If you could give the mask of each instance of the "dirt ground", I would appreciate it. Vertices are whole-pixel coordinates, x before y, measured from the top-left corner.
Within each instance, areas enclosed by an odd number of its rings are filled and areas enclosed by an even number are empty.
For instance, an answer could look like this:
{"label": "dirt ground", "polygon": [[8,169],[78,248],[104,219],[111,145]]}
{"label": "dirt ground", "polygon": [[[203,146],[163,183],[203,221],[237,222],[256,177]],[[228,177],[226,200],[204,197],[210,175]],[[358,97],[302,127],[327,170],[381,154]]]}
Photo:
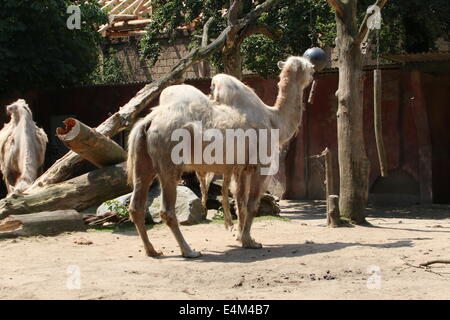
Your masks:
{"label": "dirt ground", "polygon": [[360,226],[330,229],[325,226],[324,202],[304,202],[282,201],[282,216],[289,219],[259,219],[254,223],[253,236],[265,246],[259,250],[243,250],[233,238],[233,233],[224,229],[223,225],[214,222],[181,228],[192,247],[203,252],[203,257],[192,260],[182,258],[170,230],[165,226],[157,226],[148,232],[155,247],[163,251],[164,256],[158,259],[145,257],[140,239],[134,231],[114,232],[91,231],[86,233],[68,233],[53,237],[40,237],[0,240],[0,299],[337,299],[450,299],[450,264],[437,264],[428,269],[418,267],[419,263],[435,259],[450,259],[450,206],[415,207],[404,209],[370,209],[368,220],[373,227]]}

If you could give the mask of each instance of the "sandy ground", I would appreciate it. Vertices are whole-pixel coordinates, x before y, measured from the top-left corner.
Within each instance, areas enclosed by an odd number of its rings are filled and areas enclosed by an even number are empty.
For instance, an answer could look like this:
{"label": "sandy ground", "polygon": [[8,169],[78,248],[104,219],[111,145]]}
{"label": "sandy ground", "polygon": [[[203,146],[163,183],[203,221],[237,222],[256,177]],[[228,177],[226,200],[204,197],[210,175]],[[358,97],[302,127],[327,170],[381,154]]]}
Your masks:
{"label": "sandy ground", "polygon": [[[450,265],[434,265],[429,269],[409,266],[433,259],[450,259],[450,206],[417,207],[405,209],[370,210],[369,221],[374,227],[352,227],[332,229],[325,227],[323,202],[304,202],[282,201],[282,215],[290,220],[261,219],[254,223],[253,236],[264,244],[264,249],[248,250],[240,248],[230,232],[219,223],[211,223],[182,227],[186,240],[196,249],[202,251],[203,257],[193,260],[183,259],[167,226],[158,226],[148,232],[155,247],[163,251],[164,256],[158,259],[144,257],[140,240],[135,232],[94,232],[62,234],[56,237],[34,237],[0,241],[0,299],[337,299],[450,299]],[[75,244],[80,237],[93,242],[89,245]]]}

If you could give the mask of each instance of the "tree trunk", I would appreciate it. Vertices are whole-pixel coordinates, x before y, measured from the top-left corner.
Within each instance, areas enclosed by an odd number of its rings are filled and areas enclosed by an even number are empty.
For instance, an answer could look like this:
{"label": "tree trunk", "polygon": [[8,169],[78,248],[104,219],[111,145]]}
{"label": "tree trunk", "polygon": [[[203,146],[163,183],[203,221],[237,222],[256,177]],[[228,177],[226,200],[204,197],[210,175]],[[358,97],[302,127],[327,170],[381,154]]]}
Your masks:
{"label": "tree trunk", "polygon": [[60,210],[58,211],[42,212],[26,215],[12,215],[0,221],[0,238],[7,238],[21,236],[33,236],[38,235],[49,236],[58,234],[62,232],[73,231],[85,231],[86,227],[81,214],[74,210]]}
{"label": "tree trunk", "polygon": [[241,80],[243,76],[242,73],[242,59],[240,51],[241,47],[239,41],[236,37],[233,41],[233,46],[228,48],[224,48],[223,53],[224,69],[225,73],[233,76]]}
{"label": "tree trunk", "polygon": [[242,40],[240,39],[239,32],[241,29],[238,24],[238,20],[242,14],[243,4],[243,0],[230,0],[230,8],[228,14],[228,24],[231,29],[227,37],[225,45],[223,49],[223,58],[225,73],[232,75],[239,79],[242,79],[242,59],[240,51]]}
{"label": "tree trunk", "polygon": [[339,207],[341,215],[356,223],[365,223],[364,213],[368,198],[368,189],[370,165],[365,151],[363,131],[363,85],[362,56],[359,45],[353,41],[358,36],[357,19],[357,1],[348,1],[343,4],[343,16],[336,14],[337,30],[337,45],[339,57],[339,86],[336,94],[338,99],[337,125],[338,129],[338,152],[340,179],[340,188]]}
{"label": "tree trunk", "polygon": [[98,205],[107,200],[109,200],[132,191],[131,188],[127,183],[125,164],[124,163],[117,165],[98,169],[67,181],[50,186],[39,192],[30,195],[26,195],[19,197],[11,197],[0,200],[0,220],[10,215],[18,215],[46,211],[70,209],[83,210],[92,206]]}
{"label": "tree trunk", "polygon": [[117,164],[126,161],[127,153],[115,142],[109,138],[101,134],[77,120],[69,117],[68,119],[64,120],[65,128],[57,128],[57,137],[64,143],[64,145],[78,154],[83,158],[100,168],[103,167]]}

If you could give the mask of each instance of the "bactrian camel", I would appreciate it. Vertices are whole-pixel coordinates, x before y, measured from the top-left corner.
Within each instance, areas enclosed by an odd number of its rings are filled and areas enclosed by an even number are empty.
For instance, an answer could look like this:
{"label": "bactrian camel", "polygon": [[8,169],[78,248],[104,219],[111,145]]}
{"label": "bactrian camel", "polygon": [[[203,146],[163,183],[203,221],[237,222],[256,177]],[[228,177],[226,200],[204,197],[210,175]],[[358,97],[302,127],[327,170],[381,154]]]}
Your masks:
{"label": "bactrian camel", "polygon": [[36,179],[42,168],[44,162],[46,146],[48,139],[46,134],[41,128],[37,127],[32,118],[32,113],[24,99],[20,99],[6,107],[6,111],[11,117],[10,122],[6,123],[0,131],[0,167],[9,195],[13,193],[18,194],[23,193]]}
{"label": "bactrian camel", "polygon": [[[129,136],[127,168],[129,181],[134,186],[129,208],[130,218],[135,224],[138,232],[144,244],[145,251],[148,256],[156,256],[160,254],[153,247],[148,238],[144,222],[144,211],[149,186],[154,177],[158,176],[162,192],[161,216],[166,222],[175,236],[184,257],[195,258],[201,254],[192,250],[185,240],[179,228],[175,213],[176,187],[183,172],[194,171],[200,174],[213,173],[233,176],[236,184],[235,195],[239,221],[239,238],[244,248],[262,248],[261,244],[252,239],[250,233],[254,215],[258,209],[260,199],[268,176],[262,175],[258,165],[246,163],[242,164],[198,163],[192,161],[188,163],[175,164],[171,157],[173,148],[179,143],[172,140],[172,133],[178,129],[185,129],[195,135],[199,122],[204,129],[217,129],[223,131],[229,129],[279,129],[279,143],[286,143],[296,132],[303,113],[302,99],[303,91],[313,80],[314,66],[304,57],[289,57],[286,62],[279,64],[282,68],[278,85],[279,93],[274,107],[266,106],[254,92],[238,81],[243,105],[230,105],[217,103],[208,99],[197,89],[188,85],[180,85],[169,87],[162,92],[163,98],[159,106],[143,119],[136,123]],[[237,150],[245,155],[246,160],[250,155],[250,148],[246,143],[246,150]],[[228,95],[218,87],[214,89],[219,97]],[[224,147],[225,153],[232,152],[235,157],[237,152]],[[201,148],[205,149],[206,144],[202,141]],[[228,142],[224,141],[225,147]]]}
{"label": "bactrian camel", "polygon": [[[200,91],[196,90],[192,90],[191,95],[185,99],[187,100],[180,100],[184,97],[180,97],[178,92],[179,86],[171,86],[162,91],[160,95],[159,102],[160,105],[164,105],[169,104],[176,99],[182,105],[188,106],[194,97],[197,102],[207,105],[210,103],[210,99]],[[226,174],[224,177],[222,189],[222,206],[224,210],[224,220],[226,229],[233,226],[228,196],[228,187],[230,180],[230,174]],[[201,193],[201,202],[206,214],[207,210],[207,204],[209,186],[214,176],[214,173],[195,172],[200,185]]]}

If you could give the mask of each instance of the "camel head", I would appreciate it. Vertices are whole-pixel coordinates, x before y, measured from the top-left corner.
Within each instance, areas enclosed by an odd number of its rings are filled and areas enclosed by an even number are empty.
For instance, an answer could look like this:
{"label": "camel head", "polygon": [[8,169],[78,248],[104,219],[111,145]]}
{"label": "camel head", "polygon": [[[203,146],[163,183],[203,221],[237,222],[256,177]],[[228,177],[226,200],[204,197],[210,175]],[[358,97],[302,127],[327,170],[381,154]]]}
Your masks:
{"label": "camel head", "polygon": [[313,80],[313,76],[315,71],[314,69],[314,65],[310,62],[308,58],[295,56],[291,56],[284,62],[282,61],[278,62],[278,66],[282,71],[280,77],[287,76],[291,79],[296,80],[302,90],[310,85]]}
{"label": "camel head", "polygon": [[21,118],[24,116],[31,116],[31,111],[28,106],[28,105],[24,99],[18,99],[18,100],[11,104],[7,106],[6,107],[7,114],[8,114],[13,118]]}

